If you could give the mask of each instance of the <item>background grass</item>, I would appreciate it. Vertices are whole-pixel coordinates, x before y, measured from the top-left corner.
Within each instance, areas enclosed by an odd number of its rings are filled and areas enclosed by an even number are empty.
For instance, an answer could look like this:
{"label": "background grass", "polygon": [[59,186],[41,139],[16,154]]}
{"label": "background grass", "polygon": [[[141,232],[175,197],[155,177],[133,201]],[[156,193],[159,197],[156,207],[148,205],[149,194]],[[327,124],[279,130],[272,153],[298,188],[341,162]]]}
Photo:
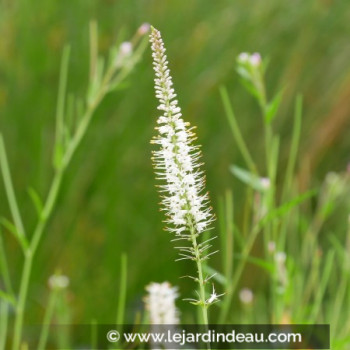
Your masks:
{"label": "background grass", "polygon": [[[226,84],[247,142],[260,169],[264,169],[262,124],[256,104],[241,87],[234,69],[235,57],[242,51],[257,51],[270,58],[267,76],[268,91],[273,93],[284,87],[284,98],[276,125],[281,134],[281,171],[286,163],[290,141],[295,93],[302,93],[305,98],[301,147],[298,160],[298,181],[301,189],[318,185],[329,171],[344,171],[349,159],[350,65],[349,23],[350,5],[345,1],[316,0],[291,2],[275,0],[257,1],[250,0],[204,1],[114,0],[40,1],[32,2],[13,0],[1,2],[0,18],[0,128],[5,138],[15,187],[24,218],[30,228],[34,223],[34,211],[26,191],[29,185],[45,195],[52,175],[51,155],[54,138],[54,119],[61,53],[65,42],[72,45],[68,91],[78,91],[84,97],[88,73],[88,22],[95,18],[99,25],[100,50],[105,53],[121,31],[128,39],[141,23],[148,22],[161,30],[168,51],[170,66],[185,118],[198,127],[197,132],[203,150],[208,187],[214,208],[218,210],[218,199],[228,187],[233,190],[236,216],[240,218],[244,192],[241,184],[228,170],[230,164],[244,165],[232,138],[221,102],[218,87]],[[192,282],[178,279],[192,266],[191,262],[173,263],[177,253],[172,247],[169,234],[164,232],[150,157],[152,147],[149,143],[157,115],[149,49],[128,80],[126,89],[110,94],[99,109],[88,134],[75,157],[66,177],[56,210],[37,258],[30,288],[30,310],[26,321],[39,321],[43,312],[47,296],[46,280],[57,267],[70,277],[69,303],[74,322],[88,322],[92,319],[105,323],[114,321],[117,298],[120,256],[123,251],[128,255],[127,319],[132,322],[135,311],[141,310],[144,286],[150,282],[167,280],[180,286],[183,297],[192,293]],[[10,237],[7,241],[11,268],[17,286],[22,257],[16,244]],[[0,187],[0,213],[10,217],[2,183]],[[338,210],[329,225],[345,222],[348,210]],[[254,276],[249,276],[241,283],[254,285]],[[179,306],[186,316],[187,303],[179,301]],[[212,265],[218,265],[219,257],[212,259]]]}

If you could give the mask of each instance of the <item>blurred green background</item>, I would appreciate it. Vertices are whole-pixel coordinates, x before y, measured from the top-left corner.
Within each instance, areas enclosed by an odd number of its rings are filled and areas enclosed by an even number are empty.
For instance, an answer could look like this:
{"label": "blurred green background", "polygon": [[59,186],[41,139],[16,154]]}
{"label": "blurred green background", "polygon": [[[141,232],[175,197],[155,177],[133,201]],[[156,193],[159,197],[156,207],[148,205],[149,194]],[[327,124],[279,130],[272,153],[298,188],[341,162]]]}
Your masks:
{"label": "blurred green background", "polygon": [[[350,71],[350,2],[338,0],[297,0],[291,1],[269,0],[205,0],[119,0],[32,1],[2,0],[0,12],[0,130],[4,134],[15,187],[25,221],[30,229],[35,223],[35,214],[26,190],[30,185],[45,197],[52,175],[51,156],[54,138],[55,111],[61,54],[65,43],[71,44],[72,50],[69,72],[68,90],[84,96],[88,79],[89,21],[96,18],[99,28],[100,51],[105,54],[122,30],[126,41],[143,22],[149,22],[161,31],[166,45],[175,86],[185,118],[198,127],[199,142],[203,147],[207,184],[214,207],[227,188],[234,189],[237,218],[242,194],[241,183],[227,171],[230,164],[244,165],[230,132],[218,91],[220,84],[227,86],[244,134],[257,163],[263,167],[263,147],[262,122],[256,104],[241,86],[234,68],[236,56],[242,51],[257,52],[270,59],[267,75],[269,96],[284,87],[284,97],[276,127],[282,133],[281,156],[282,171],[289,146],[295,95],[300,92],[304,97],[304,113],[302,139],[298,168],[300,186],[304,188],[322,180],[327,172],[344,170],[349,159]],[[46,280],[58,268],[71,278],[69,301],[74,322],[88,322],[92,319],[106,323],[114,321],[119,280],[120,253],[128,254],[128,273],[127,318],[132,323],[135,312],[141,309],[145,285],[152,281],[168,281],[181,287],[182,296],[189,297],[193,289],[192,282],[181,279],[193,267],[191,262],[174,263],[177,253],[170,242],[171,234],[164,232],[150,157],[152,148],[150,141],[158,114],[153,89],[153,75],[150,49],[146,50],[143,60],[130,75],[126,89],[111,93],[98,110],[87,135],[74,158],[63,184],[57,207],[37,256],[30,291],[30,321],[38,320],[44,309],[47,292]],[[10,236],[7,241],[12,271],[17,287],[22,259],[20,250]],[[0,187],[0,214],[10,218],[2,181]],[[178,301],[182,311],[189,307],[186,302]],[[218,258],[212,258],[212,265],[217,266]]]}

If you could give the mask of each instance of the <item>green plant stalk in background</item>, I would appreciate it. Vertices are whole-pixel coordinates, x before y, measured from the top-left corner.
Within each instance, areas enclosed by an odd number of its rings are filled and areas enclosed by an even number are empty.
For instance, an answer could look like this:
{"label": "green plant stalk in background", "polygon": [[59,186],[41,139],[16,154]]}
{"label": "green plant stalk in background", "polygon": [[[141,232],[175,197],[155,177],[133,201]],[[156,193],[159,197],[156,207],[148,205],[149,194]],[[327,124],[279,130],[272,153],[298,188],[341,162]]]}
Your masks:
{"label": "green plant stalk in background", "polygon": [[[345,319],[340,311],[341,307],[350,301],[346,296],[349,286],[349,253],[334,233],[329,234],[331,247],[325,251],[320,240],[320,233],[340,197],[345,195],[349,180],[348,174],[329,173],[319,191],[310,190],[298,195],[296,171],[302,119],[302,98],[298,96],[295,103],[294,122],[285,174],[277,173],[279,162],[279,135],[274,133],[270,124],[275,119],[282,96],[281,92],[274,97],[271,102],[267,103],[264,78],[265,66],[261,69],[257,63],[249,61],[252,56],[243,53],[244,62],[239,60],[239,73],[243,79],[243,84],[258,102],[262,113],[265,130],[265,171],[267,178],[259,178],[255,163],[240,130],[227,92],[224,87],[220,90],[223,104],[234,138],[249,171],[235,165],[230,167],[231,172],[248,187],[246,200],[243,212],[242,229],[234,223],[232,198],[229,192],[221,202],[220,236],[223,248],[226,248],[227,237],[233,233],[232,254],[226,254],[222,261],[224,274],[218,276],[217,281],[225,285],[226,295],[221,305],[219,320],[220,324],[235,319],[229,314],[234,296],[238,294],[240,278],[250,263],[267,272],[269,283],[269,298],[254,291],[254,306],[241,306],[248,316],[247,320],[253,323],[261,322],[288,323],[331,323],[331,349],[343,349],[348,340],[347,335],[350,328],[350,323]],[[258,257],[252,256],[252,250],[260,233],[265,247]],[[310,205],[310,198],[317,201],[314,210],[307,212],[307,205]],[[248,307],[254,307],[255,316],[248,312]],[[349,247],[348,232],[345,246]],[[231,262],[227,261],[227,256],[231,256]],[[332,297],[326,303],[327,295]],[[243,299],[242,303],[252,302]],[[256,213],[256,208],[263,211]],[[226,268],[230,262],[232,267]],[[280,186],[277,192],[277,182]]]}
{"label": "green plant stalk in background", "polygon": [[58,295],[58,291],[56,290],[52,290],[49,297],[43,320],[42,330],[40,336],[38,344],[38,350],[45,350],[46,345],[49,333],[49,329],[54,313],[56,305],[56,303]]}
{"label": "green plant stalk in background", "polygon": [[6,342],[6,337],[8,325],[8,321],[10,306],[15,304],[15,299],[11,283],[6,255],[4,247],[1,226],[0,228],[0,271],[4,278],[4,283],[6,292],[1,291],[0,298],[0,350],[5,350]]}
{"label": "green plant stalk in background", "polygon": [[4,300],[0,300],[0,350],[5,350],[6,342],[6,338],[8,324],[9,304]]}
{"label": "green plant stalk in background", "polygon": [[[276,280],[273,255],[269,254],[267,247],[272,243],[279,247],[283,247],[286,220],[290,209],[307,198],[311,193],[291,200],[287,195],[291,185],[291,178],[294,170],[300,133],[301,115],[301,105],[300,98],[298,98],[295,116],[295,125],[293,131],[291,150],[285,178],[284,199],[285,203],[280,207],[276,207],[276,182],[278,159],[279,138],[273,134],[271,123],[276,116],[283,92],[278,92],[271,102],[267,102],[267,98],[264,78],[266,63],[262,62],[259,54],[241,54],[238,59],[238,72],[242,78],[242,83],[257,101],[261,111],[265,134],[265,140],[266,170],[268,177],[265,179],[259,178],[257,168],[242,135],[230,102],[228,94],[225,88],[220,89],[221,96],[225,111],[235,139],[250,172],[235,166],[231,169],[234,175],[249,186],[248,198],[253,195],[252,189],[261,195],[261,204],[266,213],[251,229],[249,223],[245,224],[249,231],[242,245],[242,253],[232,276],[232,272],[225,275],[227,296],[223,302],[219,319],[220,322],[225,322],[229,312],[232,299],[243,271],[249,259],[250,253],[258,236],[259,232],[263,231],[265,254],[267,261],[264,265],[269,269],[271,276],[272,316],[271,321],[274,322],[279,319],[277,308]],[[282,221],[282,235],[278,236],[279,224]],[[283,221],[279,217],[284,210],[286,213]],[[253,197],[248,206],[248,211],[254,203]],[[227,223],[221,232],[227,228]],[[249,215],[244,216],[249,220]],[[226,212],[226,217],[230,216]]]}
{"label": "green plant stalk in background", "polygon": [[127,256],[124,252],[121,257],[120,270],[120,285],[118,302],[118,306],[116,318],[116,323],[117,325],[121,325],[124,323],[125,317],[126,300],[127,290],[127,262],[128,264]]}
{"label": "green plant stalk in background", "polygon": [[[12,349],[20,350],[23,328],[23,321],[33,261],[47,224],[52,215],[63,177],[76,150],[85,134],[96,109],[105,97],[107,93],[115,89],[131,71],[133,67],[139,60],[147,44],[147,40],[143,40],[139,46],[140,35],[136,35],[131,43],[121,44],[120,48],[116,47],[112,49],[108,68],[103,73],[103,60],[97,57],[97,29],[96,24],[91,24],[91,64],[89,94],[87,98],[86,108],[82,115],[78,115],[79,122],[76,130],[66,144],[64,143],[67,126],[64,121],[65,107],[66,85],[68,73],[69,49],[64,49],[60,78],[56,123],[56,137],[54,157],[53,161],[55,169],[55,173],[44,205],[41,206],[39,196],[35,197],[35,202],[38,212],[38,221],[32,237],[29,241],[26,235],[13,188],[3,140],[0,134],[0,162],[6,191],[15,226],[14,234],[19,241],[24,252],[24,261],[19,290],[18,301],[16,301],[16,313]],[[40,341],[42,345],[45,338],[45,332]],[[137,50],[133,50],[137,45]]]}

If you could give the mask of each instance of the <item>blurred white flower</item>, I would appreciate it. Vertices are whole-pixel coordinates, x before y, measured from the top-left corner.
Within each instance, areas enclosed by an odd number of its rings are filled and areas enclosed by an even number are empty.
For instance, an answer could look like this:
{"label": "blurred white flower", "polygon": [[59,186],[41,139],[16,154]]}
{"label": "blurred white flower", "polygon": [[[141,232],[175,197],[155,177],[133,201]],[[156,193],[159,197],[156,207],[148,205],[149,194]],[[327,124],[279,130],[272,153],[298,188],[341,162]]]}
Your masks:
{"label": "blurred white flower", "polygon": [[286,264],[287,256],[285,252],[278,252],[275,254],[275,258],[277,273],[277,278],[280,285],[277,290],[281,293],[284,293],[286,286],[287,288],[288,282],[288,274]]}
{"label": "blurred white flower", "polygon": [[262,62],[261,55],[258,53],[249,54],[249,53],[244,52],[240,54],[239,54],[237,59],[239,60],[237,61],[243,64],[249,65],[253,67],[259,67]]}
{"label": "blurred white flower", "polygon": [[254,298],[254,295],[251,289],[247,288],[244,288],[240,290],[239,294],[239,298],[242,303],[247,305],[252,303]]}
{"label": "blurred white flower", "polygon": [[271,184],[270,179],[266,177],[262,177],[260,180],[262,186],[265,190],[269,189]]}
{"label": "blurred white flower", "polygon": [[133,46],[131,42],[130,42],[127,41],[120,44],[120,49],[119,51],[120,55],[125,56],[127,56],[131,54],[133,49]]}
{"label": "blurred white flower", "polygon": [[285,262],[287,257],[285,252],[277,252],[275,256],[275,259],[278,264],[284,264]]}
{"label": "blurred white flower", "polygon": [[268,247],[268,252],[270,253],[274,253],[276,249],[276,243],[274,241],[270,241],[269,240],[268,245],[267,249]]}
{"label": "blurred white flower", "polygon": [[133,51],[133,46],[131,42],[127,41],[121,43],[115,59],[115,67],[120,67],[124,64],[126,59],[130,57]]}
{"label": "blurred white flower", "polygon": [[64,289],[68,287],[69,285],[69,278],[67,277],[68,276],[55,274],[49,277],[48,282],[49,288],[53,290]]}
{"label": "blurred white flower", "polygon": [[179,313],[175,305],[175,301],[178,296],[178,287],[173,287],[167,282],[162,283],[153,283],[149,284],[146,288],[148,294],[145,299],[146,308],[149,312],[150,318],[150,323],[157,325],[166,324],[170,324],[174,325],[179,323]]}
{"label": "blurred white flower", "polygon": [[239,53],[238,60],[241,61],[243,63],[245,63],[249,61],[250,55],[248,53],[244,52],[240,54]]}
{"label": "blurred white flower", "polygon": [[259,66],[261,63],[261,57],[259,53],[255,53],[250,56],[250,63],[254,66]]}

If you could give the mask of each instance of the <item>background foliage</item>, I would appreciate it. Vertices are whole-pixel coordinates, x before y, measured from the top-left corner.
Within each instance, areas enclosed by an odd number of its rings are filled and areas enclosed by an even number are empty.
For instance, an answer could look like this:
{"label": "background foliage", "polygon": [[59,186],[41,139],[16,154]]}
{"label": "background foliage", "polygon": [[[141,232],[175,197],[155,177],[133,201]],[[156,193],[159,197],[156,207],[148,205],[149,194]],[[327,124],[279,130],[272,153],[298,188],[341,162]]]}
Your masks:
{"label": "background foliage", "polygon": [[[161,30],[168,50],[170,64],[184,117],[198,127],[197,133],[203,148],[208,187],[216,211],[219,197],[229,188],[233,190],[236,207],[235,214],[239,219],[243,194],[242,184],[228,171],[230,164],[244,165],[232,138],[219,95],[219,85],[226,84],[247,142],[261,170],[264,166],[262,151],[263,141],[262,124],[257,105],[241,86],[234,70],[235,58],[241,51],[258,52],[270,58],[267,74],[267,88],[272,94],[284,87],[284,96],[276,125],[281,134],[281,171],[285,163],[289,145],[295,94],[300,92],[304,97],[304,108],[301,147],[298,160],[298,182],[301,189],[318,185],[329,171],[345,171],[349,159],[350,65],[349,25],[350,5],[345,1],[317,0],[288,2],[275,0],[257,1],[250,0],[204,1],[111,0],[43,1],[8,0],[1,3],[0,14],[0,129],[4,135],[18,199],[26,222],[33,225],[33,209],[26,190],[30,185],[45,195],[52,175],[51,156],[54,137],[54,119],[61,53],[65,43],[71,43],[72,55],[69,71],[68,91],[80,91],[84,97],[88,67],[88,22],[95,18],[99,25],[100,50],[104,53],[120,33],[128,39],[141,23],[148,22]],[[149,143],[157,115],[149,49],[142,62],[137,66],[124,89],[109,95],[99,110],[85,139],[74,158],[61,192],[57,208],[35,262],[35,268],[30,290],[30,321],[38,321],[43,311],[47,294],[46,280],[58,268],[70,277],[69,303],[74,322],[87,322],[93,319],[105,323],[114,321],[117,297],[120,254],[125,251],[128,256],[128,276],[127,317],[131,323],[136,311],[142,308],[141,300],[145,285],[152,281],[167,281],[181,286],[181,293],[188,296],[192,290],[192,283],[179,279],[189,267],[190,262],[174,263],[177,253],[169,242],[169,234],[164,232],[150,157],[152,147]],[[22,257],[14,241],[7,239],[13,277],[19,276]],[[2,182],[0,186],[0,213],[10,217]],[[347,210],[338,210],[333,222],[346,222]],[[255,275],[243,278],[242,285],[254,286]],[[179,306],[186,315],[187,303],[180,301]],[[212,265],[216,265],[220,258],[213,258]]]}

